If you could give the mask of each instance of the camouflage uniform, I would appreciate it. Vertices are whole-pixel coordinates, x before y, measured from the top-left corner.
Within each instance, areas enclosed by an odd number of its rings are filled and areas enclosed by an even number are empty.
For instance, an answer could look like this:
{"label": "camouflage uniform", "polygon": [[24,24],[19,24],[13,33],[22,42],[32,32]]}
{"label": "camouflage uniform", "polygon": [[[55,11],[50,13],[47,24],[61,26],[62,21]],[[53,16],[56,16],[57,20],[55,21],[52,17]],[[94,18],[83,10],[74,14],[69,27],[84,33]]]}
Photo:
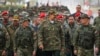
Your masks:
{"label": "camouflage uniform", "polygon": [[[94,49],[93,51],[94,47],[94,44],[97,45],[99,35],[98,37],[98,33],[97,35],[95,32],[94,26],[93,28],[90,24],[86,25],[82,25],[84,24],[80,25],[80,27],[76,30],[75,35],[75,40],[74,38],[75,42],[74,40],[75,44],[74,42],[75,48],[76,51],[77,49],[77,56],[94,56]],[[81,18],[82,19],[91,19],[86,15],[82,15]]]}
{"label": "camouflage uniform", "polygon": [[1,24],[0,25],[0,56],[2,56],[2,51],[6,50],[4,51],[6,51],[10,45],[10,38],[8,33],[5,27]]}
{"label": "camouflage uniform", "polygon": [[[56,21],[54,21],[54,23],[51,23],[50,20],[46,20],[41,25],[39,29],[39,34],[38,34],[38,45],[43,45],[44,46],[43,51],[47,51],[48,54],[48,51],[51,51],[52,52],[52,51],[60,51],[61,50],[61,48],[64,48],[65,47],[65,41],[64,40],[66,39],[64,38],[64,33],[61,25],[62,24]],[[56,55],[59,55],[60,52],[58,52],[58,54],[54,54],[55,52],[53,52],[53,54],[52,55],[56,56]],[[51,54],[50,55],[51,55]]]}
{"label": "camouflage uniform", "polygon": [[[99,37],[100,37],[100,16],[96,17],[94,21],[94,25],[96,29],[98,34],[99,34]],[[99,48],[99,52],[98,52],[98,55],[100,55],[100,44],[99,45],[98,48]],[[100,42],[99,42],[100,43]]]}
{"label": "camouflage uniform", "polygon": [[[19,24],[18,25],[14,25],[14,21],[19,21],[19,18],[16,17],[16,15],[14,16],[14,18],[12,19],[13,21],[11,25],[7,26],[7,30],[10,36],[10,46],[8,50],[8,55],[7,56],[15,56],[13,55],[14,53],[13,53],[13,43],[15,42],[13,40],[14,40],[14,34],[16,30],[19,27]],[[16,17],[16,18],[15,17]]]}
{"label": "camouflage uniform", "polygon": [[[20,27],[16,30],[14,38],[15,38],[14,41],[14,50],[17,54],[17,56],[32,56],[32,52],[36,49],[36,39],[35,35],[36,37],[35,33],[36,34],[33,29],[29,26],[25,28],[24,28],[21,26],[23,25],[19,26]],[[22,21],[22,24],[25,20],[29,20],[25,18],[24,18],[20,21]]]}
{"label": "camouflage uniform", "polygon": [[96,29],[100,31],[99,28],[100,30],[100,16],[99,16],[95,18],[94,21],[94,25],[96,28]]}
{"label": "camouflage uniform", "polygon": [[[10,40],[10,46],[8,50],[8,52],[11,51],[12,53],[13,49],[13,44],[14,40],[13,42],[14,38],[14,34],[16,30],[18,27],[12,26],[14,25],[10,25],[7,27],[10,37],[11,42]],[[12,55],[13,56],[13,54],[10,53],[9,55],[11,56]]]}

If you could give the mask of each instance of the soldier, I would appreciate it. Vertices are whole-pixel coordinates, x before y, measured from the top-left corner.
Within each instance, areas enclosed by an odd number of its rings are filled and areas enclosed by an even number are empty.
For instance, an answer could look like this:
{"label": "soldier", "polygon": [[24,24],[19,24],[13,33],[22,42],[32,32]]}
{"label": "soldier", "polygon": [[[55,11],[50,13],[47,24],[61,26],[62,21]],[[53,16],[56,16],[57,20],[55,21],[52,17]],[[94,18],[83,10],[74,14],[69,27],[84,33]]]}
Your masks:
{"label": "soldier", "polygon": [[0,56],[6,56],[6,51],[10,45],[10,38],[8,33],[5,27],[1,24],[0,25]]}
{"label": "soldier", "polygon": [[98,31],[100,28],[100,8],[98,11],[98,15],[94,20],[94,27],[95,25]]}
{"label": "soldier", "polygon": [[34,56],[36,51],[36,36],[35,38],[36,34],[32,28],[31,28],[29,24],[29,20],[28,17],[23,17],[20,22],[21,22],[21,24],[17,30],[16,30],[14,38],[15,38],[14,41],[14,53],[15,51],[14,55],[17,56],[15,55],[20,56],[32,56],[33,55]]}
{"label": "soldier", "polygon": [[96,32],[94,28],[89,24],[90,19],[86,14],[82,14],[80,20],[81,20],[81,24],[78,29],[77,29],[75,33],[75,37],[74,41],[75,43],[74,44],[75,48],[74,49],[74,53],[78,56],[94,56],[94,49],[93,51],[94,47],[94,43],[97,47],[98,39],[98,34],[96,34]]}
{"label": "soldier", "polygon": [[9,17],[9,12],[7,11],[3,11],[2,14],[3,19],[2,23],[5,27],[9,25],[10,24]]}
{"label": "soldier", "polygon": [[32,27],[33,27],[35,32],[38,32],[39,24],[40,24],[38,19],[36,18],[34,18],[32,22]]}
{"label": "soldier", "polygon": [[[97,30],[98,33],[99,33],[99,36],[100,36],[100,9],[98,10],[98,16],[94,19],[94,25]],[[100,44],[98,48],[97,47],[95,48],[96,50],[95,51],[96,51],[96,54],[100,55]],[[99,42],[100,43],[100,42]],[[98,49],[99,48],[99,49]]]}
{"label": "soldier", "polygon": [[65,38],[66,36],[65,40],[66,52],[66,56],[74,56],[74,52],[73,54],[74,49],[73,42],[75,30],[76,30],[78,26],[75,21],[74,17],[71,15],[68,17],[68,24],[65,25]]}
{"label": "soldier", "polygon": [[39,48],[43,50],[44,52],[44,56],[60,56],[60,51],[62,50],[63,52],[65,45],[65,40],[64,42],[65,37],[64,39],[64,33],[62,28],[61,23],[60,23],[57,21],[55,19],[56,15],[55,17],[56,13],[54,10],[50,10],[49,14],[48,15],[48,19],[44,21],[41,25],[39,29],[38,38],[38,42]]}
{"label": "soldier", "polygon": [[12,24],[7,27],[8,32],[10,36],[11,41],[10,42],[10,46],[8,50],[8,55],[6,56],[14,56],[13,51],[13,44],[14,40],[13,42],[14,38],[14,34],[16,30],[19,26],[19,16],[18,15],[14,15],[13,19],[12,20]]}
{"label": "soldier", "polygon": [[76,12],[72,15],[74,16],[77,23],[80,23],[79,17],[83,14],[85,14],[81,12],[81,5],[77,5],[76,8]]}
{"label": "soldier", "polygon": [[[39,24],[40,26],[39,19],[36,18],[38,17],[34,18],[32,23],[32,27],[37,34],[38,34]],[[39,50],[39,47],[37,47],[36,56],[44,56],[43,52],[40,48]],[[38,46],[38,44],[36,45]],[[38,37],[37,38],[38,40]]]}

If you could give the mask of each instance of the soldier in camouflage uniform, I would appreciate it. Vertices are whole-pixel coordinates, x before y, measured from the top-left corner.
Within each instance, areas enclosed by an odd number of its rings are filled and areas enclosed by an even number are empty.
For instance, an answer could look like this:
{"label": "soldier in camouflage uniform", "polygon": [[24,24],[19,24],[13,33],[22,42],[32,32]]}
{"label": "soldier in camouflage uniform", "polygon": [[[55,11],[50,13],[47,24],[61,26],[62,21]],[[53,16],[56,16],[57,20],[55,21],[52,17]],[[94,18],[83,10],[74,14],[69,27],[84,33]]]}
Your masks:
{"label": "soldier in camouflage uniform", "polygon": [[64,33],[62,28],[61,23],[60,23],[57,21],[55,21],[55,13],[57,13],[53,10],[50,10],[49,14],[48,15],[48,19],[44,21],[41,25],[39,29],[38,40],[39,38],[38,42],[39,48],[43,50],[44,52],[44,56],[60,56],[60,53],[61,49],[64,50],[65,44],[64,38],[65,40],[64,35]]}
{"label": "soldier in camouflage uniform", "polygon": [[75,48],[74,53],[78,55],[76,56],[94,56],[94,49],[93,51],[94,47],[94,43],[97,47],[98,43],[98,36],[99,38],[98,34],[96,34],[95,30],[89,23],[90,19],[86,14],[82,14],[80,20],[81,20],[81,24],[78,29],[77,29],[75,33],[75,36],[74,43],[75,41],[74,46],[75,46],[74,50]]}
{"label": "soldier in camouflage uniform", "polygon": [[[94,25],[97,30],[97,32],[99,34],[100,37],[100,9],[98,10],[98,16],[95,18],[95,20],[94,20]],[[99,46],[94,49],[97,49],[95,50],[96,51],[96,54],[100,55],[100,44],[99,44]],[[100,43],[100,42],[99,42]],[[98,49],[99,48],[99,49]]]}
{"label": "soldier in camouflage uniform", "polygon": [[10,42],[10,46],[8,50],[8,55],[6,56],[14,56],[13,51],[13,44],[14,40],[13,42],[14,38],[14,34],[16,30],[19,26],[19,16],[18,15],[14,15],[13,19],[12,20],[12,24],[7,27],[8,32],[10,36],[11,41]]}
{"label": "soldier in camouflage uniform", "polygon": [[36,43],[36,39],[35,35],[36,37],[35,33],[36,34],[32,28],[31,28],[29,24],[29,20],[28,17],[23,17],[20,22],[21,24],[17,30],[16,30],[14,38],[15,38],[14,41],[14,53],[15,51],[14,55],[17,56],[15,55],[20,56],[32,56],[33,55],[34,56],[37,48],[35,47],[37,46]]}
{"label": "soldier in camouflage uniform", "polygon": [[6,28],[9,24],[10,25],[11,22],[9,20],[9,12],[7,11],[3,11],[2,14],[2,18],[3,18],[2,23]]}
{"label": "soldier in camouflage uniform", "polygon": [[8,33],[5,27],[1,24],[0,25],[0,56],[6,56],[6,51],[10,45],[10,38]]}
{"label": "soldier in camouflage uniform", "polygon": [[99,30],[100,28],[100,8],[98,11],[98,15],[94,20],[94,26],[96,26],[96,29]]}

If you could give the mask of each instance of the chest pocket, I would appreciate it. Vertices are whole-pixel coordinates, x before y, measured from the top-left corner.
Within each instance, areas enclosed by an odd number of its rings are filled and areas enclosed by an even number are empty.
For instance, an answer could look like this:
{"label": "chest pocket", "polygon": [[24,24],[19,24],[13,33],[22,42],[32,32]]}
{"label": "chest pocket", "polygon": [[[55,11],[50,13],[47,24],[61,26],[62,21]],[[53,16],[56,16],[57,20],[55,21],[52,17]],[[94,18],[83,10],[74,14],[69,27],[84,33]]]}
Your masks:
{"label": "chest pocket", "polygon": [[82,47],[82,48],[89,49],[93,48],[95,39],[94,37],[94,33],[93,30],[84,31],[80,30],[79,37],[79,38],[78,42],[79,40],[78,45]]}
{"label": "chest pocket", "polygon": [[31,30],[29,29],[26,29],[22,30],[21,32],[21,29],[18,33],[18,38],[17,39],[19,47],[20,46],[28,46],[32,45],[33,41],[31,41],[33,36],[33,34]]}
{"label": "chest pocket", "polygon": [[[52,39],[52,37],[56,37],[54,36],[59,37],[59,29],[58,25],[54,24],[50,24],[50,25],[45,26],[44,30],[44,34],[43,34],[44,36],[44,40],[48,41],[48,40]],[[53,36],[51,36],[51,35],[52,35]],[[48,37],[50,38],[47,38]]]}
{"label": "chest pocket", "polygon": [[59,29],[59,25],[49,23],[49,24],[44,26],[44,31],[48,32],[51,31],[58,31]]}
{"label": "chest pocket", "polygon": [[25,30],[20,29],[17,33],[18,38],[19,37],[23,36],[23,31]]}

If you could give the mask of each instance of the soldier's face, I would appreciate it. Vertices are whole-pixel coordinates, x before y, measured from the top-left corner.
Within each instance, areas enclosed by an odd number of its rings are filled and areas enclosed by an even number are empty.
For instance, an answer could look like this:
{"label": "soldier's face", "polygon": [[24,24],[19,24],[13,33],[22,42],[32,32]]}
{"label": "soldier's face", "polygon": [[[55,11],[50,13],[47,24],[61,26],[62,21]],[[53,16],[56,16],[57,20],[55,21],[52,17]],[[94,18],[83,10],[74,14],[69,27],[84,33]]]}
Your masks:
{"label": "soldier's face", "polygon": [[7,18],[10,16],[6,15],[2,17],[5,19],[9,19]]}
{"label": "soldier's face", "polygon": [[55,19],[55,15],[50,15],[50,19],[53,20]]}
{"label": "soldier's face", "polygon": [[69,17],[68,22],[70,23],[74,23],[74,17]]}
{"label": "soldier's face", "polygon": [[81,10],[81,6],[77,6],[76,8],[77,12],[80,12]]}
{"label": "soldier's face", "polygon": [[23,24],[25,27],[29,26],[29,21],[27,20],[23,22]]}
{"label": "soldier's face", "polygon": [[86,19],[83,19],[80,20],[82,25],[83,24],[89,23],[89,19],[85,18]]}
{"label": "soldier's face", "polygon": [[16,20],[14,20],[13,23],[15,26],[19,24],[20,23]]}

